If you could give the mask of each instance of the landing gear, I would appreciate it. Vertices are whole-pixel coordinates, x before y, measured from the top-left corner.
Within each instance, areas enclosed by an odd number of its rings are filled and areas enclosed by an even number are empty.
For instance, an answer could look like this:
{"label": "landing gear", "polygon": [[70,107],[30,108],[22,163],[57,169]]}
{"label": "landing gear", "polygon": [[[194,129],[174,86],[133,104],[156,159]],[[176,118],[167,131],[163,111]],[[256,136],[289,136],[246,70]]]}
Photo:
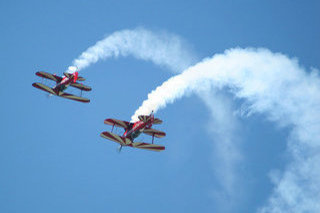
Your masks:
{"label": "landing gear", "polygon": [[122,145],[121,144],[118,148],[118,153],[120,153],[122,149]]}

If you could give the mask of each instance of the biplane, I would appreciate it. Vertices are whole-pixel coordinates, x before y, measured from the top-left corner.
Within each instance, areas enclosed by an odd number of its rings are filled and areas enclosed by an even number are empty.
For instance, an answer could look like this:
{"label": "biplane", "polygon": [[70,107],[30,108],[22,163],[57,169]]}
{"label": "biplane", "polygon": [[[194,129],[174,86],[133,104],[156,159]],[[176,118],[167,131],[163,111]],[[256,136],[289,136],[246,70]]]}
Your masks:
{"label": "biplane", "polygon": [[[155,118],[153,112],[149,115],[142,115],[138,116],[139,121],[133,123],[131,122],[114,119],[104,119],[104,123],[112,126],[111,132],[106,131],[101,133],[100,136],[102,137],[120,144],[119,150],[121,152],[122,146],[126,146],[143,149],[155,151],[160,151],[165,150],[165,147],[160,145],[154,144],[154,137],[159,138],[166,136],[166,133],[155,129],[151,128],[153,124],[161,124],[162,120]],[[152,136],[152,143],[134,142],[134,139],[138,137],[142,133]],[[113,132],[114,127],[120,127],[124,129],[124,132],[122,136],[118,135]]]}
{"label": "biplane", "polygon": [[[64,98],[86,103],[91,101],[89,99],[82,97],[82,90],[83,91],[91,91],[91,87],[82,84],[77,82],[78,81],[85,81],[84,77],[78,76],[78,72],[70,73],[65,72],[63,77],[61,77],[54,74],[51,74],[46,72],[40,71],[41,72],[36,72],[36,75],[43,78],[55,81],[56,83],[55,87],[50,87],[38,82],[31,85],[35,87],[42,90],[49,93],[49,94],[58,96]],[[64,92],[64,90],[69,86],[71,86],[81,90],[81,95],[79,96],[78,96]]]}

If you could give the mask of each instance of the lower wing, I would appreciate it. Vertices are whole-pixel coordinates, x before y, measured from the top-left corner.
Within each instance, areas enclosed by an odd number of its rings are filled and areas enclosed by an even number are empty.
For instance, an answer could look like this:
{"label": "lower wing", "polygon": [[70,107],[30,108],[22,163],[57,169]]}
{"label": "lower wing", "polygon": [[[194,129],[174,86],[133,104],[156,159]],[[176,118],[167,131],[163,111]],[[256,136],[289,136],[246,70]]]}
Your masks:
{"label": "lower wing", "polygon": [[34,87],[42,90],[51,94],[56,95],[56,94],[53,90],[53,89],[47,86],[40,83],[33,83],[32,86],[34,86]]}
{"label": "lower wing", "polygon": [[60,91],[58,96],[69,99],[74,100],[80,102],[86,103],[90,102],[90,100],[86,98],[73,95],[68,93],[61,92]]}
{"label": "lower wing", "polygon": [[133,142],[129,139],[118,135],[107,131],[105,132],[103,132],[99,135],[102,137],[120,144],[120,145],[125,146],[129,146],[135,148],[144,149],[154,151],[160,151],[165,150],[165,147],[159,145],[146,143],[140,142]]}
{"label": "lower wing", "polygon": [[105,131],[100,134],[100,136],[104,138],[115,142],[120,144],[121,145],[126,146],[133,143],[132,142],[129,138],[126,138],[118,135],[111,132]]}
{"label": "lower wing", "polygon": [[162,151],[166,149],[164,148],[166,147],[155,144],[152,144],[140,142],[135,142],[129,145],[130,146],[136,148],[149,150],[154,151]]}

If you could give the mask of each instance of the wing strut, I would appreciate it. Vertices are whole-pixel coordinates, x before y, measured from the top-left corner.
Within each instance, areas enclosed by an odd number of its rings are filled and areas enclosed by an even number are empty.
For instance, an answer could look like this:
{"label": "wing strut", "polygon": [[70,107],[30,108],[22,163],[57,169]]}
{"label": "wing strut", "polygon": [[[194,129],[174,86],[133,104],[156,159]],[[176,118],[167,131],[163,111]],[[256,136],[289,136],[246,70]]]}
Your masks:
{"label": "wing strut", "polygon": [[111,132],[113,132],[113,131],[115,124],[113,124]]}
{"label": "wing strut", "polygon": [[154,134],[153,132],[152,139],[152,145],[154,142]]}

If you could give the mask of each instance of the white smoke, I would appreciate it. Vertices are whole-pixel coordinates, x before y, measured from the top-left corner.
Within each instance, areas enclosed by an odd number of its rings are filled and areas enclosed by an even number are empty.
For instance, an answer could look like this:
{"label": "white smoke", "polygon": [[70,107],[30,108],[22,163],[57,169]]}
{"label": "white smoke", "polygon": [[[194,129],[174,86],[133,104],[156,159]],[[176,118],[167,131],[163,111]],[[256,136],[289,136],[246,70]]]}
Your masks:
{"label": "white smoke", "polygon": [[[149,61],[169,69],[174,72],[180,72],[187,68],[196,62],[196,58],[186,43],[178,36],[163,32],[153,32],[140,27],[132,30],[124,30],[113,33],[86,50],[78,58],[73,61],[73,65],[80,70],[84,69],[100,60],[104,60],[112,57],[125,56],[132,56],[138,59]],[[239,200],[233,196],[238,188],[234,186],[240,185],[239,175],[236,171],[236,165],[240,164],[241,154],[237,146],[231,145],[239,141],[238,137],[233,137],[235,128],[230,128],[231,123],[235,124],[237,121],[234,115],[233,117],[229,101],[227,101],[221,96],[218,97],[216,93],[206,93],[206,95],[210,95],[210,99],[200,98],[211,111],[211,120],[215,125],[221,127],[219,132],[216,127],[213,132],[209,132],[213,135],[214,152],[218,160],[214,161],[214,172],[222,186],[222,192],[215,190],[215,194],[221,193],[229,197],[234,203]],[[232,149],[228,148],[228,152],[219,152],[215,150],[225,150],[227,147],[233,147]],[[224,162],[222,167],[218,162]],[[211,105],[213,99],[215,106]],[[73,72],[72,68],[67,72]],[[225,124],[226,119],[230,122]],[[224,107],[214,107],[218,105]],[[231,160],[230,156],[235,156]],[[223,115],[224,119],[220,116]],[[201,98],[203,96],[199,94]],[[219,170],[215,169],[219,167]]]}
{"label": "white smoke", "polygon": [[71,73],[75,72],[79,69],[75,66],[69,66],[68,68],[68,72]]}
{"label": "white smoke", "polygon": [[[180,75],[173,77],[149,94],[148,98],[133,116],[133,120],[136,120],[138,114],[148,114],[153,110],[157,110],[166,106],[166,104],[174,102],[178,98],[194,92],[200,95],[211,89],[229,88],[236,97],[247,101],[247,113],[265,113],[270,119],[279,123],[284,126],[289,124],[292,129],[291,137],[288,141],[288,150],[292,156],[292,161],[283,173],[272,173],[271,177],[275,188],[266,206],[259,209],[260,212],[319,212],[320,185],[319,132],[320,100],[319,75],[317,70],[313,70],[311,74],[307,74],[304,69],[299,66],[296,60],[288,58],[281,54],[274,54],[264,49],[234,49],[215,56],[189,68]],[[131,55],[139,59],[150,61],[158,65],[166,67],[176,72],[181,71],[194,62],[194,57],[185,48],[185,44],[176,36],[164,33],[156,34],[141,28],[133,30],[125,30],[113,33],[84,52],[73,64],[81,70],[101,59],[106,59],[110,57],[125,56]],[[234,175],[235,162],[242,159],[237,147],[233,152],[234,159],[226,163],[224,174],[230,175],[226,180],[225,189],[229,194],[233,194],[232,186],[236,185]],[[215,117],[215,122],[223,123],[217,114],[213,112],[211,116]],[[232,139],[226,142],[224,146],[233,147]],[[207,105],[212,107],[212,102],[203,98]],[[224,155],[220,159],[227,159]],[[225,149],[221,145],[220,150]]]}
{"label": "white smoke", "polygon": [[267,204],[258,211],[263,212],[320,212],[320,104],[320,80],[318,71],[314,70],[309,74],[299,65],[296,59],[290,59],[284,55],[277,53],[273,53],[266,49],[236,49],[227,50],[224,54],[217,54],[189,68],[181,74],[174,76],[150,93],[139,109],[133,115],[132,120],[136,120],[138,115],[147,114],[162,108],[189,93],[208,91],[214,89],[228,88],[236,97],[247,101],[248,113],[265,113],[271,121],[275,121],[284,126],[289,124],[292,129],[291,137],[288,141],[288,150],[293,160],[286,168],[282,175],[271,175],[273,181],[276,186]]}
{"label": "white smoke", "polygon": [[[177,71],[177,70],[181,71],[195,62],[195,58],[191,53],[187,47],[188,45],[178,36],[164,32],[159,32],[155,33],[143,28],[137,28],[133,30],[126,30],[118,31],[97,42],[96,44],[89,48],[73,61],[73,66],[77,67],[79,71],[102,59],[107,59],[111,57],[126,56],[134,56],[135,58],[153,62],[157,65],[164,66],[172,70]],[[72,72],[70,69],[68,72]]]}
{"label": "white smoke", "polygon": [[220,190],[215,188],[213,189],[211,194],[214,199],[217,212],[233,212],[237,209],[241,208],[248,196],[246,188],[247,188],[247,182],[244,178],[243,170],[242,169],[245,161],[242,150],[242,141],[239,133],[241,128],[238,120],[236,111],[235,104],[231,97],[220,93],[217,91],[210,91],[208,92],[203,92],[199,95],[207,107],[210,111],[210,118],[208,119],[207,130],[213,142],[211,145],[213,147],[211,156],[213,164],[213,170],[216,180],[218,181]]}

